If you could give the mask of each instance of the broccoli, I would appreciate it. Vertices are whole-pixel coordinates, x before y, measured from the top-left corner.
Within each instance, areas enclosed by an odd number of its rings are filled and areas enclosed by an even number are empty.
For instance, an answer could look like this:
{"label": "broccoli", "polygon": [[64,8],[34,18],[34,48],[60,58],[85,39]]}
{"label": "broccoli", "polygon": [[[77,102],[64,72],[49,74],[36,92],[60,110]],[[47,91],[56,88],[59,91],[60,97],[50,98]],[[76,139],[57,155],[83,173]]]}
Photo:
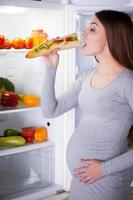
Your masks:
{"label": "broccoli", "polygon": [[0,77],[0,92],[6,91],[10,91],[15,92],[15,87],[13,83],[8,79],[6,78]]}

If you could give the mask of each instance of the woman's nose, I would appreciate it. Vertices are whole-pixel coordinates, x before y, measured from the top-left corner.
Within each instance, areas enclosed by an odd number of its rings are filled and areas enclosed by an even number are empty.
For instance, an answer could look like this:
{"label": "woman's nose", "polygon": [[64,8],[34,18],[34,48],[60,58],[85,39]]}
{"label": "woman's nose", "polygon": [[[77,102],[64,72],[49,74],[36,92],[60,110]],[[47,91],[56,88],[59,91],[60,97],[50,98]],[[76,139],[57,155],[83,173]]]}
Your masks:
{"label": "woman's nose", "polygon": [[83,38],[87,36],[86,30],[83,30],[81,33],[81,35]]}
{"label": "woman's nose", "polygon": [[86,34],[85,33],[83,30],[81,33],[82,38],[83,37],[84,38]]}

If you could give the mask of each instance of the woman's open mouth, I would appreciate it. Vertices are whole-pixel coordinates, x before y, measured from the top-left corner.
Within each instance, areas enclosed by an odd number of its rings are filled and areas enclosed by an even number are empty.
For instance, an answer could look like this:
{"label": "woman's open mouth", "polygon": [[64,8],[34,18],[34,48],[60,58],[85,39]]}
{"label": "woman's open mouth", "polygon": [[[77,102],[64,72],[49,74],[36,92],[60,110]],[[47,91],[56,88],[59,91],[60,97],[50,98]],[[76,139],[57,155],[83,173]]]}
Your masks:
{"label": "woman's open mouth", "polygon": [[85,43],[84,37],[81,36],[81,39],[80,44],[81,48],[84,48],[86,45],[86,41]]}
{"label": "woman's open mouth", "polygon": [[82,48],[85,48],[87,44],[86,43],[85,41],[82,46]]}
{"label": "woman's open mouth", "polygon": [[83,40],[81,40],[81,48],[84,48],[86,46],[86,42]]}

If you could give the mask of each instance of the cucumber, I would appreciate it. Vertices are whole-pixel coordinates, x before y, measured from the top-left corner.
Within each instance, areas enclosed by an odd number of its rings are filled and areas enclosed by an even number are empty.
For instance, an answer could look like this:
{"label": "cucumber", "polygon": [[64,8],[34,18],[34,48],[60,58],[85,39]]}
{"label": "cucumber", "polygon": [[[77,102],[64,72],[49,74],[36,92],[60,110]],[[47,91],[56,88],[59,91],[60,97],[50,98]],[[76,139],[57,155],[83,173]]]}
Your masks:
{"label": "cucumber", "polygon": [[18,131],[14,129],[6,129],[4,132],[4,137],[11,136],[21,136],[21,133]]}
{"label": "cucumber", "polygon": [[25,144],[25,139],[23,137],[19,136],[9,136],[7,137],[0,137],[0,147],[17,147],[21,146]]}

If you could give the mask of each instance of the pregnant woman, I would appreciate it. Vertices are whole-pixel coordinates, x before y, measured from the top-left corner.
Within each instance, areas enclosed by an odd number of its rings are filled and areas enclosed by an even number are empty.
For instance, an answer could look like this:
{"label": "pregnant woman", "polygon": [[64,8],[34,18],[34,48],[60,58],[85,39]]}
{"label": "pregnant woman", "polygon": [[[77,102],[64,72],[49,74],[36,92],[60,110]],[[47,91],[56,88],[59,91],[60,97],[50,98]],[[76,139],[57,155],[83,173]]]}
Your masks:
{"label": "pregnant woman", "polygon": [[57,67],[59,60],[58,49],[48,55],[43,57],[46,66],[43,89],[42,96],[42,110],[45,118],[53,118],[58,116],[79,105],[83,113],[82,119],[72,135],[68,145],[67,154],[67,158],[68,166],[73,176],[70,191],[70,200],[127,200],[128,196],[128,190],[132,179],[133,155],[133,149],[128,147],[128,134],[133,122],[133,35],[133,24],[129,16],[125,13],[118,11],[108,10],[104,10],[98,12],[93,16],[85,29],[82,33],[84,44],[82,48],[83,55],[88,56],[95,56],[95,57],[99,63],[98,67],[87,71],[78,78],[67,92],[60,97],[56,97],[55,94],[54,87]]}

